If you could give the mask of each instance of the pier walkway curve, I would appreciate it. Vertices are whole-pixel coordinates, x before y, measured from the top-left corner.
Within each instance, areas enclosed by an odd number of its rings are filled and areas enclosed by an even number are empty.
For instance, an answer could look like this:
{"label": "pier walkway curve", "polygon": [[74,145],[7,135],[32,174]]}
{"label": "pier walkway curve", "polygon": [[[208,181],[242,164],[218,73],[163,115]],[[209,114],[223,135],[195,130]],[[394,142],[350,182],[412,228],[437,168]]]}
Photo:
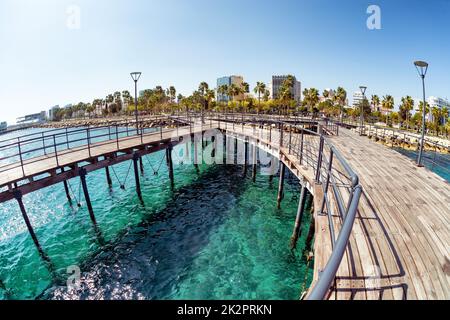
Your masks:
{"label": "pier walkway curve", "polygon": [[[16,199],[23,208],[22,195],[79,176],[83,180],[88,172],[108,167],[119,162],[131,160],[135,161],[136,185],[140,185],[137,173],[138,161],[143,155],[164,149],[168,150],[181,141],[173,138],[201,133],[210,130],[219,130],[228,136],[247,141],[278,156],[284,166],[293,172],[314,196],[315,239],[314,244],[314,280],[305,298],[319,299],[450,299],[450,293],[450,185],[428,169],[416,167],[413,162],[398,153],[346,129],[332,127],[332,124],[316,120],[316,128],[304,121],[287,121],[263,119],[232,119],[215,116],[203,122],[198,119],[180,119],[180,128],[147,131],[136,128],[125,132],[118,128],[107,128],[108,133],[95,135],[95,129],[79,129],[87,136],[80,142],[58,134],[0,142],[0,148],[14,150],[9,157],[0,163],[0,202]],[[42,148],[34,145],[43,139]],[[32,226],[27,224],[33,238]],[[92,211],[91,218],[96,222]]]}

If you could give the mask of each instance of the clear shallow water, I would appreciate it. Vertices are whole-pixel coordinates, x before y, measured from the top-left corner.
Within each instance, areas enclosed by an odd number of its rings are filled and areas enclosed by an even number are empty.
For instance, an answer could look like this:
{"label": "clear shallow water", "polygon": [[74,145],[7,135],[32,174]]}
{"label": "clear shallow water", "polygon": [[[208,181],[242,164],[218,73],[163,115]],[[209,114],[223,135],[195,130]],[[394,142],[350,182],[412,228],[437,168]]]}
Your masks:
{"label": "clear shallow water", "polygon": [[[158,152],[143,160],[147,172],[141,180],[145,207],[139,203],[134,187],[134,178],[130,174],[122,191],[114,175],[112,193],[108,188],[103,169],[89,174],[87,179],[95,214],[106,245],[100,246],[85,206],[71,208],[67,203],[62,184],[53,186],[25,196],[24,203],[41,244],[55,266],[58,279],[54,279],[40,258],[27,231],[16,202],[12,201],[0,205],[0,278],[8,291],[0,289],[0,298],[25,299],[41,298],[46,299],[89,299],[298,299],[305,279],[308,286],[312,276],[312,263],[307,267],[302,254],[310,216],[308,207],[304,217],[303,232],[296,251],[291,252],[289,244],[298,202],[298,188],[296,179],[292,179],[286,188],[286,193],[281,210],[276,210],[277,177],[270,183],[267,176],[258,175],[256,183],[251,182],[250,170],[244,179],[241,166],[201,166],[199,175],[192,165],[175,165],[175,190],[171,190],[164,159],[158,175],[154,175],[150,165],[157,169],[165,152]],[[82,284],[80,290],[68,292],[66,286],[67,266],[78,265],[82,273]],[[129,167],[129,162],[115,166],[116,173],[123,182]],[[84,202],[83,196],[79,194],[79,179],[72,179],[70,183],[75,196]]]}
{"label": "clear shallow water", "polygon": [[[423,163],[426,168],[434,172],[443,178],[450,183],[450,154],[442,154],[428,151],[423,153]],[[402,154],[415,161],[417,161],[418,155],[418,151],[407,150],[400,148],[395,148],[396,151]],[[433,162],[437,163],[439,165],[433,165]],[[447,170],[443,169],[447,167]]]}

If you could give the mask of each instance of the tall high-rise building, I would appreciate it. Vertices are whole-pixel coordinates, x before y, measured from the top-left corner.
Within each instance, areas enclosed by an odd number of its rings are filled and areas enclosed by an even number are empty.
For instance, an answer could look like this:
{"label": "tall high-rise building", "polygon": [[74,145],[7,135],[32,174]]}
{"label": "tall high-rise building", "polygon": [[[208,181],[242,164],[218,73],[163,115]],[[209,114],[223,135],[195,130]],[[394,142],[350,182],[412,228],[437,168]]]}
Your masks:
{"label": "tall high-rise building", "polygon": [[[241,76],[234,75],[230,76],[225,76],[217,79],[217,88],[218,88],[223,85],[225,85],[229,86],[232,84],[234,84],[239,87],[243,82],[243,77]],[[227,102],[231,100],[228,94],[219,94],[217,91],[217,101],[220,102]],[[236,96],[233,98],[237,100],[242,100],[243,98],[243,94]]]}
{"label": "tall high-rise building", "polygon": [[[272,99],[277,99],[279,95],[279,91],[284,82],[288,77],[287,75],[281,75],[283,76],[275,75],[272,78],[271,89],[271,93]],[[294,78],[294,83],[292,88],[291,89],[291,93],[293,97],[296,102],[300,102],[301,100],[301,82],[297,80],[295,76]]]}
{"label": "tall high-rise building", "polygon": [[353,105],[352,103],[353,108],[359,108],[360,106],[360,104],[363,100],[363,94],[359,91],[357,91],[353,93]]}

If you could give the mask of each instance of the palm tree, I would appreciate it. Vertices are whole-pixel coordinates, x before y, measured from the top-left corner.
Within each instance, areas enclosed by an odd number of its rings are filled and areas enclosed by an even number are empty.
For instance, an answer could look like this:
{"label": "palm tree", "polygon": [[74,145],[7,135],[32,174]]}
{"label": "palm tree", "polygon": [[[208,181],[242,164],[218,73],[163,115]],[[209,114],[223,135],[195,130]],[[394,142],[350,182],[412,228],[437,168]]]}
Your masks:
{"label": "palm tree", "polygon": [[[217,89],[217,101],[221,100],[223,101],[223,98],[228,95],[229,88],[228,85],[224,84],[225,85],[220,85]],[[225,107],[226,105],[224,102],[223,106]],[[222,99],[219,99],[219,95],[222,98]]]}
{"label": "palm tree", "polygon": [[378,111],[378,108],[380,104],[380,99],[378,95],[372,95],[371,98],[371,103],[373,107],[374,112],[375,111]]}
{"label": "palm tree", "polygon": [[269,90],[265,90],[263,97],[263,101],[267,102],[268,100],[269,102],[270,96],[270,92]]}
{"label": "palm tree", "polygon": [[228,86],[228,95],[230,98],[231,104],[233,108],[233,104],[235,97],[239,95],[241,91],[240,88],[236,84],[232,83],[232,84]]}
{"label": "palm tree", "polygon": [[258,94],[258,100],[259,104],[258,109],[258,114],[261,108],[261,94],[264,94],[266,89],[266,87],[265,83],[261,82],[257,82],[256,87],[254,89],[255,94]]}
{"label": "palm tree", "polygon": [[318,104],[319,100],[319,91],[315,88],[309,88],[311,89],[305,88],[303,92],[304,99],[303,102],[304,105],[308,106],[309,110],[312,114],[313,111],[313,108]]}
{"label": "palm tree", "polygon": [[347,98],[347,94],[346,90],[342,87],[338,87],[334,96],[334,102],[338,104],[340,109],[341,118],[341,122],[342,120],[344,112],[344,106],[346,102]]}
{"label": "palm tree", "polygon": [[250,90],[249,88],[249,84],[246,82],[242,82],[240,85],[239,89],[240,93],[242,96],[243,97],[240,102],[241,102],[241,106],[242,112],[244,108],[243,103],[243,102],[245,98],[245,94],[248,94]]}
{"label": "palm tree", "polygon": [[382,107],[383,110],[387,110],[386,121],[386,125],[388,125],[388,120],[389,114],[393,109],[395,104],[394,99],[391,95],[385,95],[381,103]]}
{"label": "palm tree", "polygon": [[206,102],[206,94],[209,89],[209,85],[205,82],[201,82],[198,88],[198,92],[199,92],[202,98],[203,102],[203,107],[201,111],[201,119],[202,123],[206,123],[204,121],[204,116],[203,112],[206,107],[207,100]]}
{"label": "palm tree", "polygon": [[176,90],[174,86],[170,86],[168,91],[169,91],[170,102],[173,103],[174,103],[176,96]]}
{"label": "palm tree", "polygon": [[407,125],[407,129],[409,129],[409,125],[410,111],[413,110],[414,106],[414,100],[410,97],[412,96],[406,96],[401,99],[402,103],[401,108],[400,106],[401,111],[405,113],[405,118]]}

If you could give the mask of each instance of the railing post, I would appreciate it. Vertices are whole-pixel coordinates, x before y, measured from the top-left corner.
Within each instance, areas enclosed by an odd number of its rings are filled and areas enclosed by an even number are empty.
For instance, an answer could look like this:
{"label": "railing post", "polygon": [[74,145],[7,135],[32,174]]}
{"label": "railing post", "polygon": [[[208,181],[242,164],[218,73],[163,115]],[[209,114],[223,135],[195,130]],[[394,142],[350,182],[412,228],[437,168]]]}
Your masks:
{"label": "railing post", "polygon": [[291,150],[292,138],[292,125],[289,125],[289,154],[291,154]]}
{"label": "railing post", "polygon": [[70,149],[69,144],[68,131],[68,127],[65,128],[66,137],[66,141],[67,149]]}
{"label": "railing post", "polygon": [[18,143],[19,155],[23,176],[25,176],[24,167],[22,155],[20,140],[20,137],[18,137]]}
{"label": "railing post", "polygon": [[299,153],[300,155],[300,165],[302,164],[303,160],[303,155],[304,139],[304,129],[302,126],[301,131],[301,140]]}
{"label": "railing post", "polygon": [[44,136],[44,132],[42,132],[42,140],[44,152],[44,155],[47,155],[46,152],[45,140]]}
{"label": "railing post", "polygon": [[54,147],[55,153],[56,161],[58,168],[59,166],[58,153],[57,151],[56,138],[54,134],[53,136]]}
{"label": "railing post", "polygon": [[116,138],[117,150],[121,149],[119,147],[119,135],[118,130],[118,126],[117,123],[115,126],[116,130]]}
{"label": "railing post", "polygon": [[88,151],[89,157],[91,157],[90,142],[90,129],[88,126],[87,130],[87,134],[88,146]]}
{"label": "railing post", "polygon": [[323,201],[322,201],[320,213],[322,214],[324,211],[325,207],[325,203],[329,187],[332,171],[332,166],[333,164],[334,152],[332,148],[330,151],[330,156],[327,173],[327,177],[324,192]]}
{"label": "railing post", "polygon": [[322,134],[320,136],[319,151],[318,158],[317,162],[316,175],[315,179],[316,183],[320,183],[320,173],[322,161],[323,155],[324,142],[324,138]]}

